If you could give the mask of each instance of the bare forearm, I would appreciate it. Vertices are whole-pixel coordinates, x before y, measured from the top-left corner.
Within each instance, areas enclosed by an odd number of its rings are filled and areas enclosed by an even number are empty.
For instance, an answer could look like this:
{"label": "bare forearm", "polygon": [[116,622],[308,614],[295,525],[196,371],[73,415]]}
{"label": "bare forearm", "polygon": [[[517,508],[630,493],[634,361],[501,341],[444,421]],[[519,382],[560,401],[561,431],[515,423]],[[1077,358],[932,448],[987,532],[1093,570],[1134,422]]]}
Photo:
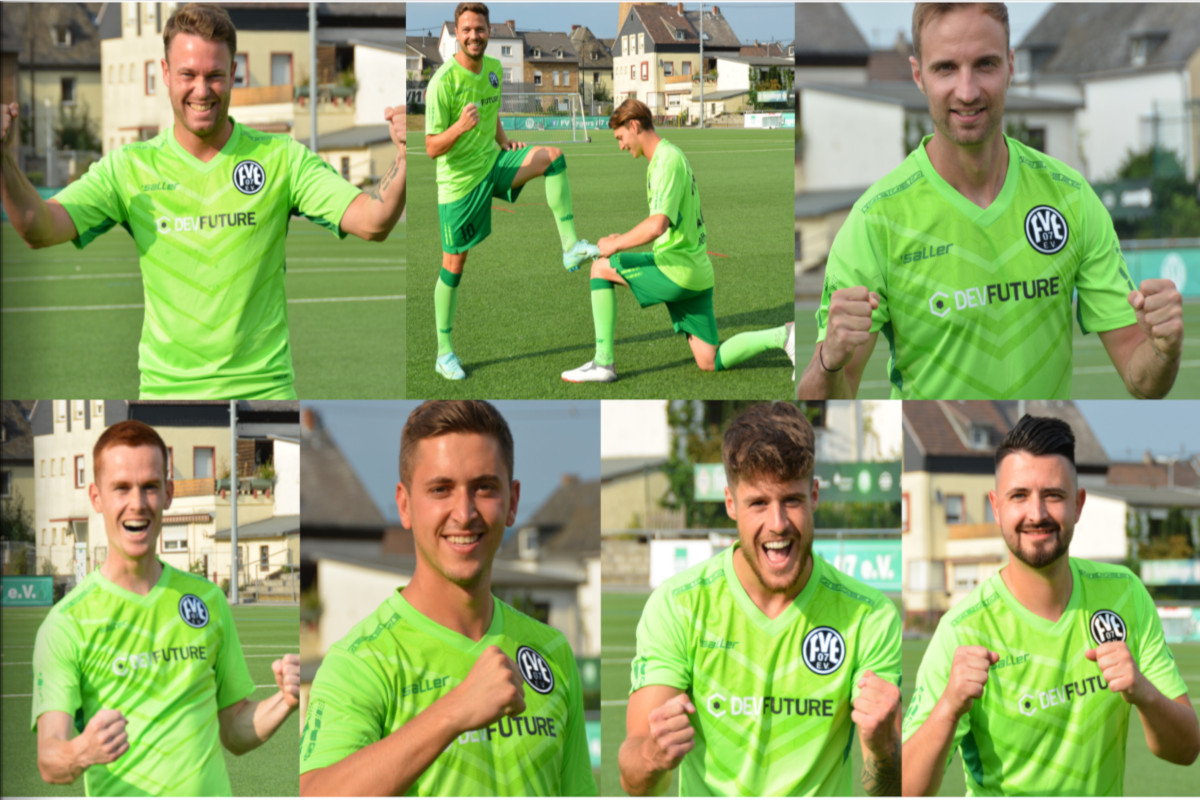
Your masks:
{"label": "bare forearm", "polygon": [[406,193],[406,161],[403,154],[399,154],[379,182],[366,192],[366,204],[364,208],[364,219],[371,232],[369,239],[375,241],[381,241],[387,237],[395,226],[404,210]]}
{"label": "bare forearm", "polygon": [[669,221],[663,215],[655,215],[645,219],[632,229],[623,234],[619,235],[614,243],[614,252],[622,252],[651,243],[664,233],[669,227]]}
{"label": "bare forearm", "polygon": [[857,392],[849,380],[846,368],[831,372],[821,366],[819,353],[820,343],[817,352],[802,374],[798,387],[797,397],[802,400],[818,400],[823,399],[854,398]]}
{"label": "bare forearm", "polygon": [[21,170],[12,154],[6,148],[0,155],[2,160],[0,184],[0,196],[5,211],[19,236],[31,247],[37,248],[48,245],[52,230],[52,219],[46,202]]}
{"label": "bare forearm", "polygon": [[40,738],[38,744],[38,767],[43,781],[52,784],[72,784],[87,768],[75,744],[75,740],[66,740],[54,738]]}
{"label": "bare forearm", "polygon": [[1172,389],[1181,362],[1179,358],[1170,358],[1156,349],[1148,337],[1132,352],[1125,377],[1127,389],[1133,396],[1141,398],[1162,398]]}
{"label": "bare forearm", "polygon": [[1170,699],[1152,687],[1154,693],[1147,701],[1137,706],[1143,726],[1148,747],[1158,757],[1175,764],[1190,765],[1195,761],[1200,750],[1200,727],[1195,710],[1184,694],[1186,703]]}
{"label": "bare forearm", "polygon": [[953,714],[946,712],[936,705],[926,720],[902,746],[902,787],[904,796],[929,796],[936,795],[941,785],[954,737],[957,721]]}
{"label": "bare forearm", "polygon": [[270,697],[256,703],[247,703],[233,719],[233,724],[221,729],[223,746],[235,755],[241,755],[254,749],[265,743],[291,714],[295,710],[295,706],[288,706],[282,692],[278,692]]}
{"label": "bare forearm", "polygon": [[644,754],[644,748],[647,740],[643,737],[625,739],[620,749],[618,759],[622,787],[628,794],[636,796],[662,795],[669,786],[671,770],[657,770]]}
{"label": "bare forearm", "polygon": [[461,733],[452,722],[453,716],[446,713],[435,703],[391,734],[330,766],[300,775],[300,795],[305,796],[404,796],[436,759]]}
{"label": "bare forearm", "polygon": [[436,158],[450,151],[457,140],[467,131],[457,122],[438,134],[426,134],[425,143],[427,155],[432,158]]}
{"label": "bare forearm", "polygon": [[901,793],[901,742],[897,738],[890,749],[879,752],[873,752],[864,747],[863,754],[862,784],[865,792],[871,796],[895,796]]}

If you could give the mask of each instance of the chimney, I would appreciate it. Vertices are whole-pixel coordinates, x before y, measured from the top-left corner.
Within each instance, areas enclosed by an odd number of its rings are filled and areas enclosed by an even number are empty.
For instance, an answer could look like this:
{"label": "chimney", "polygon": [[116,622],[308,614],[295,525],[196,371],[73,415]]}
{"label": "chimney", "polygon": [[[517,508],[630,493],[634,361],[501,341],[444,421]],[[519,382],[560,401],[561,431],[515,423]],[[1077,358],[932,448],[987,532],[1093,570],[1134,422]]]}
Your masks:
{"label": "chimney", "polygon": [[506,21],[507,26],[514,32],[515,32],[515,21],[510,19]]}
{"label": "chimney", "polygon": [[311,407],[306,406],[302,408],[301,417],[301,427],[304,432],[311,432],[321,428],[321,421],[318,413]]}
{"label": "chimney", "polygon": [[684,11],[683,2],[679,2],[677,5],[677,12],[680,16],[684,16]]}
{"label": "chimney", "polygon": [[714,5],[712,8],[711,15],[716,17],[720,16],[720,11],[718,6]]}
{"label": "chimney", "polygon": [[571,31],[572,35],[576,30],[578,30],[580,26],[572,23],[571,27]]}
{"label": "chimney", "polygon": [[623,26],[634,4],[630,2],[620,2],[618,5],[618,24],[617,29],[618,35],[620,30]]}
{"label": "chimney", "polygon": [[578,485],[580,482],[580,477],[577,475],[568,473],[561,476],[560,484],[564,487]]}

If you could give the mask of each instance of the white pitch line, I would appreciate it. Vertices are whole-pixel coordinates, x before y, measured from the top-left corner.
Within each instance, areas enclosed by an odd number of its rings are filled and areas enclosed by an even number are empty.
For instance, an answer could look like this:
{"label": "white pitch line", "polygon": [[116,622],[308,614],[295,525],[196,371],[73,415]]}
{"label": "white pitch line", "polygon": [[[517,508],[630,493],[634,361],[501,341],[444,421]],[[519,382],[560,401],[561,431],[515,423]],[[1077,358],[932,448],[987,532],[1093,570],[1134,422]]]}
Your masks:
{"label": "white pitch line", "polygon": [[318,298],[310,298],[294,299],[288,300],[288,304],[311,303],[338,302],[344,302],[396,300],[406,300],[406,295],[385,295],[383,296],[354,297]]}
{"label": "white pitch line", "polygon": [[608,707],[616,707],[625,706],[628,704],[628,700],[601,700],[601,708]]}
{"label": "white pitch line", "polygon": [[[16,283],[49,282],[79,280],[99,280],[123,278],[141,278],[141,272],[130,272],[126,273],[109,273],[19,276],[0,279],[1,283]],[[288,269],[288,274],[348,273],[361,272],[381,272],[406,271],[406,266],[396,266],[398,259],[356,259],[364,263],[393,265],[385,267],[353,266],[341,267]],[[329,262],[328,258],[290,258],[288,262]]]}
{"label": "white pitch line", "polygon": [[[142,309],[144,304],[119,304],[88,306],[59,306],[37,307],[24,307],[1,309],[3,313],[67,312],[125,310]],[[303,298],[289,299],[287,304],[299,304],[345,302],[360,302],[402,300],[406,300],[406,295],[382,295],[380,296],[349,297]]]}
{"label": "white pitch line", "polygon": [[[27,698],[32,697],[32,693],[27,693],[23,694],[10,694],[0,695],[0,699],[19,698]],[[256,684],[254,688],[278,688],[277,684]]]}

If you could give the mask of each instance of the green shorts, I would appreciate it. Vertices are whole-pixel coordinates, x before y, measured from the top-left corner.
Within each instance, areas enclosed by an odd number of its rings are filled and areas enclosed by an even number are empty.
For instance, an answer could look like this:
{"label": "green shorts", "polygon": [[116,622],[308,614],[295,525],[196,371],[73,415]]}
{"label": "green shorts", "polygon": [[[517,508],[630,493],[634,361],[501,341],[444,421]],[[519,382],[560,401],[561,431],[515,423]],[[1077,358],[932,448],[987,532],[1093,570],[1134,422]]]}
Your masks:
{"label": "green shorts", "polygon": [[530,148],[526,147],[518,150],[500,151],[489,173],[465,196],[446,204],[439,204],[438,211],[443,252],[453,254],[462,253],[475,247],[491,234],[491,200],[496,197],[514,203],[523,187],[513,187],[512,183]]}
{"label": "green shorts", "polygon": [[675,331],[693,335],[713,346],[719,345],[718,331],[712,304],[713,287],[698,291],[686,289],[665,276],[656,265],[654,253],[624,253],[614,255],[610,259],[610,265],[628,284],[639,304],[643,308],[662,303],[666,305]]}

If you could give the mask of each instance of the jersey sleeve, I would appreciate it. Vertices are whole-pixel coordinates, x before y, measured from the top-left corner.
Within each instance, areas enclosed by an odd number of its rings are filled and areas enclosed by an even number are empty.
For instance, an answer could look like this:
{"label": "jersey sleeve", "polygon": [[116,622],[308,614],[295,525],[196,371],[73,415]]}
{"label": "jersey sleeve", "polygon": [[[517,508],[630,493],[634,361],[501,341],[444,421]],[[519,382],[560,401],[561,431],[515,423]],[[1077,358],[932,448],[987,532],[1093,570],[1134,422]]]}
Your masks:
{"label": "jersey sleeve", "polygon": [[631,679],[630,694],[648,685],[663,685],[686,691],[692,687],[692,664],[688,656],[686,638],[672,606],[668,589],[660,587],[647,600],[637,627],[636,636],[636,654],[631,666]]}
{"label": "jersey sleeve", "polygon": [[661,214],[667,216],[670,226],[675,227],[680,223],[680,209],[682,204],[684,193],[691,190],[687,167],[682,159],[672,157],[659,167],[655,169],[650,177],[652,193],[649,204],[649,215],[653,216]]}
{"label": "jersey sleeve", "polygon": [[587,796],[596,796],[598,792],[592,770],[586,728],[581,681],[577,664],[569,646],[565,646],[569,680],[568,700],[569,716],[564,739],[564,749],[562,762],[561,795],[570,797]]}
{"label": "jersey sleeve", "polygon": [[54,195],[53,199],[64,207],[75,225],[77,236],[71,242],[80,250],[118,223],[128,226],[128,208],[124,201],[125,192],[119,181],[119,162],[123,156],[118,149],[92,164],[82,176]]}
{"label": "jersey sleeve", "polygon": [[837,290],[850,287],[863,286],[880,296],[880,306],[872,314],[870,333],[877,333],[890,319],[887,288],[884,272],[886,261],[860,206],[856,205],[836,236],[828,257],[820,305],[816,313],[818,329],[816,342],[821,342],[825,339],[832,294]]}
{"label": "jersey sleeve", "polygon": [[885,597],[880,600],[876,608],[866,615],[858,631],[859,657],[853,678],[852,701],[859,695],[858,681],[867,670],[873,671],[877,676],[898,686],[901,678],[901,625],[899,613],[894,603]]}
{"label": "jersey sleeve", "polygon": [[1085,181],[1081,188],[1080,213],[1083,241],[1083,251],[1076,283],[1079,298],[1077,310],[1079,323],[1084,333],[1110,330],[1136,324],[1136,313],[1127,301],[1128,293],[1136,288],[1129,274],[1110,215],[1092,188]]}
{"label": "jersey sleeve", "polygon": [[218,709],[223,709],[250,696],[256,688],[249,672],[229,605],[223,593],[217,592],[215,596],[224,633],[216,662],[216,700]]}
{"label": "jersey sleeve", "polygon": [[1138,638],[1135,660],[1140,671],[1153,685],[1169,699],[1174,699],[1187,693],[1187,686],[1180,673],[1176,662],[1165,641],[1162,623],[1152,599],[1143,585],[1138,582],[1138,608],[1143,633]]}
{"label": "jersey sleeve", "polygon": [[[923,724],[946,689],[957,644],[947,625],[939,625],[924,654],[917,675],[916,686],[903,721],[902,740],[907,741]],[[959,720],[947,758],[947,768],[962,740],[970,730],[970,714],[964,714]]]}
{"label": "jersey sleeve", "polygon": [[339,238],[345,238],[347,234],[340,227],[341,219],[352,201],[362,192],[341,177],[332,166],[299,142],[293,140],[288,142],[290,167],[290,192],[292,208],[315,223],[331,231]]}
{"label": "jersey sleeve", "polygon": [[333,765],[350,755],[380,740],[386,731],[388,697],[394,697],[401,680],[390,686],[361,658],[335,646],[325,657],[314,679],[310,694],[300,745],[300,773]]}
{"label": "jersey sleeve", "polygon": [[31,728],[36,731],[38,719],[42,714],[51,711],[61,711],[74,718],[82,708],[81,673],[79,662],[78,643],[84,639],[75,622],[64,615],[52,612],[38,629],[33,656],[33,694]]}
{"label": "jersey sleeve", "polygon": [[447,91],[443,88],[444,82],[436,72],[431,79],[426,91],[426,125],[427,135],[442,133],[452,125],[454,120],[450,118],[451,110],[451,99]]}

